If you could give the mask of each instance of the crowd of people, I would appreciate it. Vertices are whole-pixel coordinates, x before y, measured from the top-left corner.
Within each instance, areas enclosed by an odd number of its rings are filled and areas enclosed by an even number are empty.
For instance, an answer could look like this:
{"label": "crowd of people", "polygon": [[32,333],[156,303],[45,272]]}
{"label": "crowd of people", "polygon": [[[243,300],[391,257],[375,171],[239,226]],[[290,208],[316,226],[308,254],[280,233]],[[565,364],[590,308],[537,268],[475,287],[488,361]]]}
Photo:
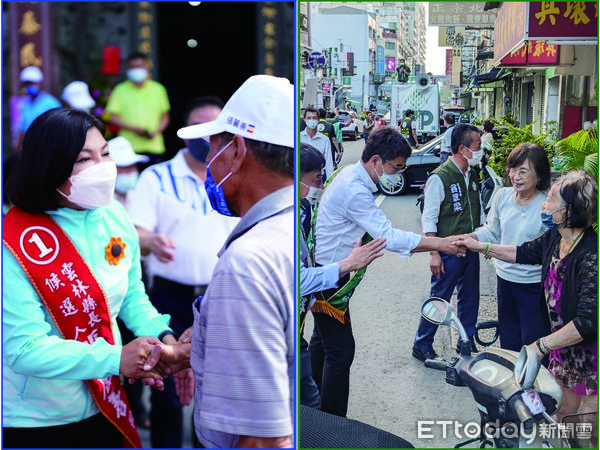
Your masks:
{"label": "crowd of people", "polygon": [[[127,80],[116,86],[107,108],[121,135],[106,142],[104,124],[86,111],[90,101],[64,107],[57,101],[28,122],[11,171],[5,181],[5,201],[3,263],[3,443],[4,447],[55,448],[142,446],[135,426],[149,426],[152,448],[182,447],[182,406],[194,401],[194,431],[201,447],[292,447],[294,439],[295,384],[294,211],[294,89],[289,80],[261,74],[249,78],[226,103],[212,96],[191,99],[184,115],[186,127],[177,132],[185,145],[172,160],[160,162],[164,145],[161,134],[169,119],[169,103],[162,85],[149,79],[147,57],[136,53],[128,58]],[[152,386],[150,414],[145,414],[138,387]],[[84,98],[81,82],[65,90],[64,99]],[[41,83],[39,68],[27,68],[24,77],[29,84],[33,73]]]}
{"label": "crowd of people", "polygon": [[[312,311],[314,328],[307,344],[300,329],[301,403],[338,416],[346,417],[349,394],[349,377],[355,346],[350,318],[350,301],[369,264],[381,255],[383,248],[407,257],[418,251],[430,251],[431,295],[449,301],[455,291],[457,295],[458,314],[470,340],[471,352],[480,352],[474,341],[479,306],[480,252],[487,259],[496,258],[498,315],[501,348],[518,351],[525,345],[530,346],[552,373],[563,391],[563,403],[557,414],[559,420],[569,414],[594,412],[597,408],[597,231],[597,180],[582,170],[571,170],[552,182],[550,164],[545,150],[537,144],[523,143],[513,149],[506,162],[506,186],[495,193],[487,217],[481,203],[479,167],[486,150],[493,145],[493,125],[485,120],[482,131],[472,124],[455,123],[455,116],[449,112],[442,117],[447,128],[442,140],[440,165],[428,177],[425,187],[425,204],[422,216],[422,236],[396,229],[375,202],[373,195],[378,185],[395,184],[411,153],[412,111],[406,111],[407,124],[400,132],[393,128],[365,129],[365,143],[360,160],[331,174],[319,171],[325,166],[321,153],[307,142],[302,144],[300,156],[302,209],[303,250],[300,286],[302,295],[301,314]],[[440,359],[433,346],[437,326],[421,318],[411,354],[420,361]],[[363,257],[350,274],[342,270],[344,258],[353,259],[358,249],[363,249]],[[368,245],[379,243],[370,253]]]}
{"label": "crowd of people", "polygon": [[[95,105],[86,84],[76,80],[65,87],[61,102],[42,90],[43,74],[37,67],[25,67],[20,76],[25,91],[15,155],[4,178],[3,315],[3,442],[6,447],[140,447],[136,425],[150,427],[153,448],[182,447],[183,407],[194,399],[194,431],[200,445],[211,447],[292,447],[294,440],[296,349],[300,360],[300,403],[341,417],[347,416],[351,367],[356,353],[349,303],[368,266],[387,249],[406,259],[418,252],[430,252],[431,295],[448,301],[456,290],[459,317],[469,335],[471,352],[479,352],[474,339],[479,303],[480,255],[496,259],[500,346],[513,351],[528,344],[547,365],[564,392],[559,416],[596,410],[597,397],[597,180],[582,171],[570,171],[553,182],[546,152],[538,144],[522,143],[512,150],[506,164],[507,185],[495,194],[487,217],[481,204],[478,167],[493,138],[491,122],[485,121],[482,131],[445,114],[440,163],[425,184],[422,235],[398,229],[374,201],[377,185],[394,186],[418,142],[413,110],[407,110],[399,130],[383,125],[368,111],[364,126],[365,143],[359,162],[338,169],[343,149],[338,114],[307,106],[301,113],[299,168],[294,165],[294,88],[287,80],[265,75],[251,76],[226,103],[212,95],[191,99],[184,113],[185,127],[177,132],[185,145],[172,160],[163,161],[165,146],[162,134],[170,121],[170,104],[165,88],[150,78],[148,57],[136,52],[128,57],[127,80],[115,86],[106,109],[120,136],[106,142],[104,124],[88,112]],[[439,358],[433,346],[437,327],[421,318],[411,353],[419,362]],[[295,298],[294,207],[294,170],[299,173],[299,301]],[[152,386],[150,412],[141,401],[142,385]],[[305,340],[304,320],[310,310],[315,321],[311,336]]]}

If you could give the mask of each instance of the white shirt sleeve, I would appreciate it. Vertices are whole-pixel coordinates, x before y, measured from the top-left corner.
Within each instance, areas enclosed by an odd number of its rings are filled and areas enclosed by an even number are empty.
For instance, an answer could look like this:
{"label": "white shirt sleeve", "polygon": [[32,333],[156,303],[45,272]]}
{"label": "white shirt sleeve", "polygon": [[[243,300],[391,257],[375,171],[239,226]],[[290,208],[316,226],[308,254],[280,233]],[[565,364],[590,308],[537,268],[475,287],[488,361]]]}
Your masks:
{"label": "white shirt sleeve", "polygon": [[437,226],[441,204],[445,198],[443,182],[437,174],[431,174],[427,180],[424,192],[425,196],[425,201],[422,216],[422,221],[423,233],[437,233]]}
{"label": "white shirt sleeve", "polygon": [[386,238],[386,249],[397,253],[402,257],[410,257],[412,250],[418,246],[421,240],[421,236],[417,234],[393,228],[391,222],[377,206],[372,195],[365,192],[361,192],[356,195],[348,202],[347,213],[347,217],[368,232],[373,238],[382,237]]}
{"label": "white shirt sleeve", "polygon": [[131,195],[128,206],[128,212],[133,224],[150,232],[155,232],[159,219],[157,211],[157,197],[160,191],[160,181],[156,173],[154,173],[152,167],[144,171],[140,176],[136,185]]}

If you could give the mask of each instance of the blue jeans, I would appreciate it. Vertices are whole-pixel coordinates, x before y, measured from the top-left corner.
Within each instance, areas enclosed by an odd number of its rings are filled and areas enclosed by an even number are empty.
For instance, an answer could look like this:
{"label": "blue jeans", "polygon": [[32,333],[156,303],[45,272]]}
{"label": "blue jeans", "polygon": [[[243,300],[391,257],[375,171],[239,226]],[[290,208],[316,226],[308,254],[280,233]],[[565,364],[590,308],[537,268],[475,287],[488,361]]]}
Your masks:
{"label": "blue jeans", "polygon": [[308,348],[308,344],[302,336],[300,339],[300,404],[317,409],[320,407],[320,396],[318,388],[312,377],[311,356]]}
{"label": "blue jeans", "polygon": [[547,311],[542,311],[540,300],[541,283],[524,284],[511,282],[498,277],[497,289],[498,301],[498,312],[500,343],[502,348],[510,350],[519,351],[523,345],[527,345],[550,333]]}
{"label": "blue jeans", "polygon": [[[479,279],[480,271],[479,254],[468,250],[465,257],[460,257],[440,252],[444,267],[444,271],[438,279],[432,275],[430,295],[441,298],[449,302],[456,286],[458,292],[457,313],[472,343],[477,321],[479,304]],[[421,317],[418,329],[415,337],[414,346],[425,352],[433,351],[433,342],[438,326]]]}

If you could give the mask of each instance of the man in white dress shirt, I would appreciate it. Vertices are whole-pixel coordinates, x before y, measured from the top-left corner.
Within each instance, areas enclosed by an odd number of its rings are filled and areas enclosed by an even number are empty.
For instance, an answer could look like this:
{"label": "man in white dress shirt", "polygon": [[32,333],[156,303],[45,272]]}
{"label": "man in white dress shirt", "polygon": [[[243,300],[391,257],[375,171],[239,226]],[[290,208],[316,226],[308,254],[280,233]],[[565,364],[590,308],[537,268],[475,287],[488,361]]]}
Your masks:
{"label": "man in white dress shirt", "polygon": [[[409,257],[415,252],[438,250],[461,255],[465,251],[453,245],[451,240],[427,237],[393,228],[392,224],[376,204],[373,195],[377,190],[376,183],[388,184],[395,183],[398,176],[406,167],[406,161],[411,153],[411,147],[399,132],[388,126],[373,131],[367,142],[360,161],[338,173],[324,191],[316,216],[315,257],[316,265],[326,265],[343,259],[349,255],[358,239],[368,235],[372,238],[385,237],[388,250],[398,253],[403,257]],[[310,347],[313,377],[321,392],[321,410],[340,416],[346,416],[349,390],[349,373],[354,355],[354,339],[347,305],[354,289],[364,274],[364,268],[352,277],[348,274],[338,281],[338,288],[318,293],[316,302],[312,309],[315,325]]]}
{"label": "man in white dress shirt", "polygon": [[319,115],[316,109],[310,107],[305,109],[304,115],[304,119],[306,123],[306,127],[300,134],[300,142],[309,144],[318,150],[325,157],[325,173],[327,179],[334,173],[334,165],[330,141],[328,137],[318,131],[317,127],[319,123]]}

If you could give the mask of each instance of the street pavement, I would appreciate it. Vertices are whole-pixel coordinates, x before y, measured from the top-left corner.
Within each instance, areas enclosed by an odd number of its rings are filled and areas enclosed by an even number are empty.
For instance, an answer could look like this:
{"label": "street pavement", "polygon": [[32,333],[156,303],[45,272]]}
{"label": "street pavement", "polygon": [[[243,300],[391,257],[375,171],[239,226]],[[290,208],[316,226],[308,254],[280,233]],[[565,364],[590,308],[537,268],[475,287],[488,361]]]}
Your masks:
{"label": "street pavement", "polygon": [[[419,320],[421,304],[429,297],[430,284],[429,253],[423,253],[404,259],[391,252],[386,253],[370,265],[363,280],[350,301],[353,326],[356,343],[356,355],[351,371],[351,380],[348,417],[369,424],[405,438],[416,447],[452,447],[465,439],[462,427],[471,422],[479,423],[479,415],[470,391],[465,387],[455,387],[445,383],[443,372],[427,368],[410,354]],[[416,205],[417,189],[402,196],[392,198],[375,193],[376,201],[396,228],[421,234],[420,211]],[[496,278],[493,263],[481,258],[481,302],[479,320],[496,319]],[[434,347],[441,356],[449,358],[454,355],[450,327],[441,327],[436,335]],[[362,139],[355,142],[345,141],[342,165],[358,161],[365,145]],[[307,339],[312,331],[312,316],[308,316],[305,333]],[[452,421],[447,427],[445,439],[443,435],[444,426],[436,421]],[[423,423],[419,432],[418,421],[435,421],[429,425]],[[456,422],[461,427],[455,434]]]}

